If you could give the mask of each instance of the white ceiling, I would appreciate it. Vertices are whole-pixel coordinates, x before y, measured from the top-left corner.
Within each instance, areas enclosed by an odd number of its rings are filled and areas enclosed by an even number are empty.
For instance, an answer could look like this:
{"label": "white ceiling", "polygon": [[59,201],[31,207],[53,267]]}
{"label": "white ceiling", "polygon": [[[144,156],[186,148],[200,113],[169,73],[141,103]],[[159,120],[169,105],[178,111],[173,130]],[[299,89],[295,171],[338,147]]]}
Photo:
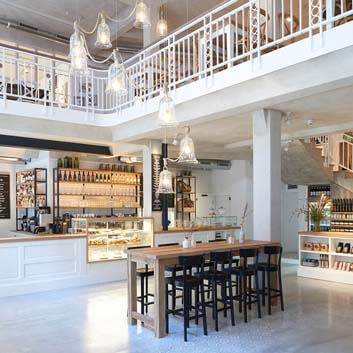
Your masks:
{"label": "white ceiling", "polygon": [[[0,0],[0,19],[11,22],[24,24],[49,33],[63,36],[69,38],[72,32],[73,22],[78,18],[83,28],[90,31],[94,27],[97,18],[97,14],[101,11],[115,18],[126,18],[133,8],[136,0],[27,0]],[[159,6],[163,1],[165,7],[170,32],[184,23],[214,7],[224,1],[220,0],[149,0],[150,4]],[[112,38],[116,38],[116,32],[118,40],[117,43],[119,47],[142,48],[143,44],[143,36],[142,31],[133,27],[134,18],[132,16],[129,21],[118,24],[108,22],[112,33]],[[93,44],[94,38],[88,42]],[[25,47],[27,43],[19,43]],[[2,38],[0,30],[0,40]]]}
{"label": "white ceiling", "polygon": [[[320,128],[331,128],[333,132],[337,129],[341,130],[339,124],[352,124],[353,130],[353,86],[348,86],[343,88],[318,94],[276,105],[267,108],[277,109],[283,112],[282,135],[288,138],[293,135],[296,139],[300,135],[304,136],[311,133],[315,135]],[[232,159],[243,158],[247,159],[251,158],[252,122],[252,118],[250,114],[235,115],[191,126],[191,135],[194,140],[196,150],[199,158],[209,158]],[[163,135],[162,131],[160,130],[144,135],[142,139],[129,142],[143,143],[149,139],[161,139]],[[183,131],[182,126],[174,130],[169,130],[168,135],[168,142],[172,140],[176,133]],[[291,112],[291,125],[287,126],[284,122],[285,118],[285,112]],[[313,119],[313,124],[308,126],[308,119]],[[170,150],[175,152],[175,147]]]}

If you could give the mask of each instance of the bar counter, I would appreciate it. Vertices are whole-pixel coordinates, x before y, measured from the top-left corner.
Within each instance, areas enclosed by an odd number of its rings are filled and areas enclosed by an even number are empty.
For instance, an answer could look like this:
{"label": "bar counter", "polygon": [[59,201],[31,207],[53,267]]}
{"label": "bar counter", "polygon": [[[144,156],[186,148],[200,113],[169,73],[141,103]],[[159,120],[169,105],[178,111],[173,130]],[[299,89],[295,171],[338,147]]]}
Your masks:
{"label": "bar counter", "polygon": [[86,234],[55,234],[43,233],[33,234],[28,232],[20,231],[11,231],[9,236],[0,236],[0,244],[3,243],[19,242],[28,241],[35,241],[56,240],[75,239],[82,238],[86,238]]}

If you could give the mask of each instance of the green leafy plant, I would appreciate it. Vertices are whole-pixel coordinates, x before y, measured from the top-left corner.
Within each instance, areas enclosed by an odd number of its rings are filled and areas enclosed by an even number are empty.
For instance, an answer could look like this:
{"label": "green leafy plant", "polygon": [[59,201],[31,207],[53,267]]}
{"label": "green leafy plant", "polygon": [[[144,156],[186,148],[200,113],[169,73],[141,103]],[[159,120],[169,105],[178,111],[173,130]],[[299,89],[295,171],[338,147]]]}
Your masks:
{"label": "green leafy plant", "polygon": [[298,216],[303,214],[308,222],[311,219],[314,224],[315,228],[315,231],[320,231],[320,224],[322,220],[326,218],[325,211],[325,207],[330,204],[330,200],[326,195],[322,194],[318,199],[317,203],[313,203],[303,208],[300,208],[294,211],[294,214]]}

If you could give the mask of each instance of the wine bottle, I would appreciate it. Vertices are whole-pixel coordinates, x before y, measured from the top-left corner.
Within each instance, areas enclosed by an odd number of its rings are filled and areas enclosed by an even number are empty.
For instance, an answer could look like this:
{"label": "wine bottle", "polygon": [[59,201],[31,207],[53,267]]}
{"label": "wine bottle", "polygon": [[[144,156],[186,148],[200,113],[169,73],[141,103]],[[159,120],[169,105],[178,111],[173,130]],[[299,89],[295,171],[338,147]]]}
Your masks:
{"label": "wine bottle", "polygon": [[77,179],[79,183],[80,181],[81,183],[81,174],[79,170],[78,175]]}
{"label": "wine bottle", "polygon": [[69,173],[68,180],[71,181],[72,181],[72,179],[71,170]]}
{"label": "wine bottle", "polygon": [[75,172],[74,170],[73,175],[73,181],[75,181],[76,183],[77,179],[76,170]]}
{"label": "wine bottle", "polygon": [[90,180],[93,184],[95,182],[94,178],[94,174],[92,171],[91,176],[91,180]]}
{"label": "wine bottle", "polygon": [[82,182],[85,182],[86,180],[85,173],[83,170],[82,177]]}
{"label": "wine bottle", "polygon": [[110,174],[108,174],[107,181],[110,185],[111,182],[111,179]]}
{"label": "wine bottle", "polygon": [[64,175],[64,181],[67,181],[67,174],[65,170]]}
{"label": "wine bottle", "polygon": [[103,177],[101,173],[100,172],[99,178],[99,182],[102,183],[103,181]]}
{"label": "wine bottle", "polygon": [[62,173],[60,169],[59,174],[59,181],[62,181]]}
{"label": "wine bottle", "polygon": [[96,175],[95,182],[98,183],[99,181],[99,176],[97,172]]}
{"label": "wine bottle", "polygon": [[103,182],[106,183],[107,183],[107,177],[105,173],[104,175]]}

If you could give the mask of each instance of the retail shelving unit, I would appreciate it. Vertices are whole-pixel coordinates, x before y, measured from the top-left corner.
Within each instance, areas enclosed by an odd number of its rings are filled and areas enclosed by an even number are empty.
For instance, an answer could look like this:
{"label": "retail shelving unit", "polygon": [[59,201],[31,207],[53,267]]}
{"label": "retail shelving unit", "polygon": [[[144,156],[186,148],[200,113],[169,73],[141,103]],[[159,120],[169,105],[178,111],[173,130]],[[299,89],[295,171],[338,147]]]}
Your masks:
{"label": "retail shelving unit", "polygon": [[116,171],[96,170],[68,168],[56,168],[52,171],[54,176],[53,191],[54,222],[60,215],[60,210],[65,209],[81,209],[85,214],[87,209],[110,209],[110,215],[114,215],[114,209],[134,209],[137,216],[138,210],[142,208],[142,196],[143,192],[142,185],[142,173]]}
{"label": "retail shelving unit", "polygon": [[23,219],[24,215],[27,219],[29,216],[29,210],[33,210],[33,216],[37,215],[36,214],[36,210],[43,208],[47,208],[47,168],[34,168],[28,170],[18,171],[16,174],[16,230],[20,230],[19,221]]}
{"label": "retail shelving unit", "polygon": [[[175,191],[176,189],[175,198],[175,206],[176,220],[181,220],[184,224],[184,220],[192,221],[196,219],[196,176],[187,176],[184,175],[180,176],[175,176]],[[185,184],[191,191],[184,191],[180,184]],[[192,204],[192,207],[188,207],[187,203]]]}
{"label": "retail shelving unit", "polygon": [[[351,249],[353,246],[353,234],[342,232],[299,232],[299,257],[298,276],[331,281],[344,283],[353,284],[353,262],[353,254],[350,249],[349,253],[337,252],[338,244],[342,242],[344,247],[348,243]],[[328,246],[328,251],[314,250],[315,249],[307,250],[306,243],[325,245]],[[328,260],[327,267],[320,267],[320,257]],[[308,259],[313,260],[313,264],[317,263],[317,266],[304,266]],[[322,248],[317,245],[317,249]]]}

